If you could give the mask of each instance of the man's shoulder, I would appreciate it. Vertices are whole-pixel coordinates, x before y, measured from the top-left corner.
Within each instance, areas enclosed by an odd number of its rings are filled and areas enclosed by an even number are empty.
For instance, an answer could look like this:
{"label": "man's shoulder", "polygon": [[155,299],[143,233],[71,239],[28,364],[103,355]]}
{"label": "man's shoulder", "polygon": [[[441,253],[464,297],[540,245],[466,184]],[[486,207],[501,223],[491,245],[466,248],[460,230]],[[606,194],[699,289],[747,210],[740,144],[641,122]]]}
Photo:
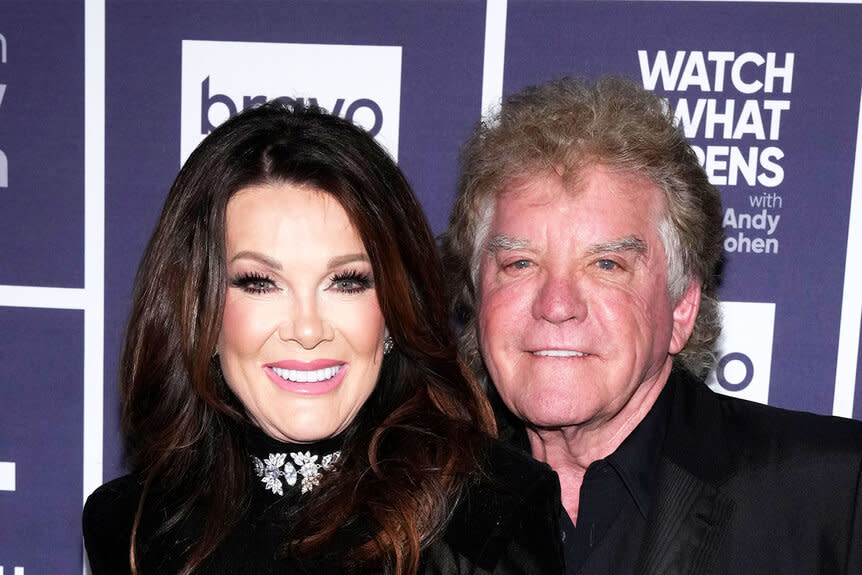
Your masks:
{"label": "man's shoulder", "polygon": [[[664,524],[683,500],[700,502],[704,507],[693,506],[689,509],[710,510],[709,524],[716,526],[715,550],[716,572],[785,573],[860,573],[854,562],[862,549],[847,542],[859,542],[862,490],[862,422],[778,408],[717,394],[693,379],[683,387],[676,386],[670,426],[665,438],[656,497],[663,514],[656,522]],[[696,527],[690,533],[700,532],[702,520]]]}
{"label": "man's shoulder", "polygon": [[[672,418],[671,431],[674,437],[668,439],[677,451],[684,451],[695,460],[694,450],[707,448],[709,474],[721,467],[720,463],[726,460],[730,468],[750,465],[761,466],[769,462],[778,463],[792,458],[803,467],[807,458],[812,466],[830,460],[841,462],[858,473],[862,460],[862,422],[854,420],[785,409],[761,404],[712,392],[703,382],[688,380],[680,385],[682,395],[676,402],[676,412]],[[706,457],[702,451],[699,457]]]}
{"label": "man's shoulder", "polygon": [[791,443],[800,446],[808,446],[821,450],[826,448],[862,454],[862,421],[827,415],[792,410],[758,403],[716,393],[706,389],[706,393],[713,395],[718,404],[723,419],[731,431],[735,431],[739,439],[767,445]]}

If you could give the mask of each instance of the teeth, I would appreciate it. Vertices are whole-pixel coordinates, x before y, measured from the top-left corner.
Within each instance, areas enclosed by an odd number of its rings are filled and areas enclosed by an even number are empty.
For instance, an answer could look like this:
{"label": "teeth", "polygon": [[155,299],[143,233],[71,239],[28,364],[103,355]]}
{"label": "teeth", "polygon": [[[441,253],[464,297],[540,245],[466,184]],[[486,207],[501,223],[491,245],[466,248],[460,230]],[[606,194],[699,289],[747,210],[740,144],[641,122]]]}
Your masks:
{"label": "teeth", "polygon": [[589,354],[568,350],[564,350],[552,349],[550,350],[541,350],[533,352],[534,355],[550,357],[585,357]]}
{"label": "teeth", "polygon": [[316,382],[327,380],[335,376],[342,366],[333,366],[316,370],[299,370],[285,369],[277,367],[272,367],[272,369],[277,375],[283,379],[299,383]]}

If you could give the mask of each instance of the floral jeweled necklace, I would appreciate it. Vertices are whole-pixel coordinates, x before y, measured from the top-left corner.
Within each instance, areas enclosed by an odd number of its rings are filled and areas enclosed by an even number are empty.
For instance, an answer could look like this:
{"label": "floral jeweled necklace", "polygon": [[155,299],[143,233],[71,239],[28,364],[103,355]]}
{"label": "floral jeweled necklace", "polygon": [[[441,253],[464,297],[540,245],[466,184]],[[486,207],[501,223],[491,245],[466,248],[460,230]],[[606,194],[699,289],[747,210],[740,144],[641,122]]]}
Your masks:
{"label": "floral jeweled necklace", "polygon": [[280,496],[284,494],[284,486],[291,487],[295,486],[299,477],[301,477],[301,493],[306,493],[318,485],[323,471],[330,471],[342,452],[337,451],[323,456],[318,464],[318,455],[312,455],[310,451],[304,452],[290,452],[289,454],[294,463],[287,461],[288,453],[272,453],[264,460],[252,455],[255,472],[269,491]]}

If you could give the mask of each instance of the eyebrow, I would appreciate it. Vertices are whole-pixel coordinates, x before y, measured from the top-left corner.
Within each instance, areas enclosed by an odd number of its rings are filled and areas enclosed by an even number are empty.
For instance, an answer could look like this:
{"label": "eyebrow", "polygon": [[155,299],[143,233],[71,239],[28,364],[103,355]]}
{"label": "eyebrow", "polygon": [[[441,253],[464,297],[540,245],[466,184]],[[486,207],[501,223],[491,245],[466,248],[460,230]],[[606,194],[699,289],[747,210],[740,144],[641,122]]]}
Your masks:
{"label": "eyebrow", "polygon": [[[275,270],[282,270],[283,267],[279,261],[260,252],[247,250],[236,253],[230,260],[229,264],[242,259],[251,259]],[[334,257],[329,260],[327,268],[332,269],[351,263],[359,261],[366,262],[370,262],[368,255],[364,253],[354,253]]]}
{"label": "eyebrow", "polygon": [[[639,254],[645,254],[647,250],[646,243],[641,239],[635,236],[629,236],[613,240],[590,245],[587,251],[590,255],[595,255],[603,253],[613,253],[633,251]],[[492,237],[488,242],[485,249],[491,253],[495,253],[503,251],[509,251],[525,249],[530,249],[532,245],[528,240],[521,239],[501,234]]]}
{"label": "eyebrow", "polygon": [[498,234],[489,239],[485,248],[489,253],[496,253],[502,251],[507,251],[527,249],[531,247],[531,243],[527,240],[516,238],[501,234]]}
{"label": "eyebrow", "polygon": [[229,262],[230,263],[243,259],[251,259],[273,269],[280,270],[282,269],[282,265],[276,260],[260,252],[245,250],[239,252],[232,257]]}
{"label": "eyebrow", "polygon": [[629,236],[613,240],[592,245],[588,248],[587,252],[592,255],[596,255],[604,253],[615,253],[632,251],[641,254],[647,253],[647,247],[645,242],[636,236]]}
{"label": "eyebrow", "polygon": [[348,254],[334,257],[329,260],[329,268],[331,269],[355,262],[370,262],[369,256],[365,253],[356,253],[352,254]]}

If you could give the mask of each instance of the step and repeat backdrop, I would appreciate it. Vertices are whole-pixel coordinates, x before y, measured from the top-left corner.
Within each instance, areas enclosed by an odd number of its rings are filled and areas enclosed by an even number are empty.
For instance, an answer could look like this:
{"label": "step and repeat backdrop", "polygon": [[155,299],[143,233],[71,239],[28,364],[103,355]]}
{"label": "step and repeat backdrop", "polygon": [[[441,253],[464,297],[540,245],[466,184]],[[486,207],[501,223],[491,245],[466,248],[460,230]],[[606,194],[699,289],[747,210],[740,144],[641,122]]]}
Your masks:
{"label": "step and repeat backdrop", "polygon": [[282,97],[312,101],[367,128],[400,163],[418,194],[436,233],[443,232],[456,186],[458,149],[484,111],[504,95],[558,76],[627,75],[666,97],[709,174],[723,192],[726,261],[722,291],[725,324],[718,364],[708,383],[715,390],[782,407],[862,419],[862,346],[862,152],[859,145],[862,90],[862,3],[435,1],[73,1],[4,0],[0,5],[0,529],[0,575],[80,573],[85,569],[79,525],[83,499],[100,483],[124,473],[122,440],[118,432],[117,365],[134,273],[171,181],[194,146],[226,117],[266,99]]}

